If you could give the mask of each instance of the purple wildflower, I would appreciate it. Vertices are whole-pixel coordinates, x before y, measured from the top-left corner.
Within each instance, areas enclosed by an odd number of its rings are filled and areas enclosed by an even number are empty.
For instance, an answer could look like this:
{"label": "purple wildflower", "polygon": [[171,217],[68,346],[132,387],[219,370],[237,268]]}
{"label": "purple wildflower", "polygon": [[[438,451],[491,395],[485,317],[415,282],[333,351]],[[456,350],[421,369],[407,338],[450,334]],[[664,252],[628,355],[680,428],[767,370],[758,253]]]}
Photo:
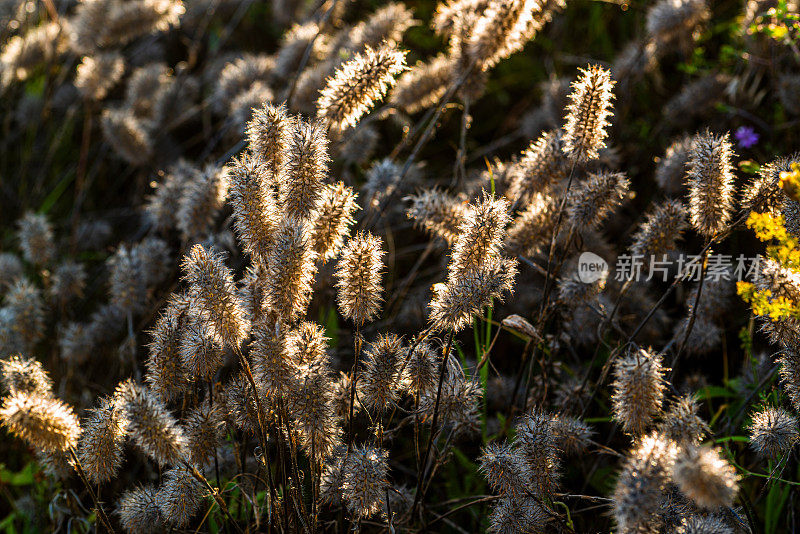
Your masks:
{"label": "purple wildflower", "polygon": [[738,143],[741,147],[746,149],[751,147],[758,143],[760,137],[755,131],[752,127],[746,126],[742,126],[737,129],[735,133],[735,137]]}

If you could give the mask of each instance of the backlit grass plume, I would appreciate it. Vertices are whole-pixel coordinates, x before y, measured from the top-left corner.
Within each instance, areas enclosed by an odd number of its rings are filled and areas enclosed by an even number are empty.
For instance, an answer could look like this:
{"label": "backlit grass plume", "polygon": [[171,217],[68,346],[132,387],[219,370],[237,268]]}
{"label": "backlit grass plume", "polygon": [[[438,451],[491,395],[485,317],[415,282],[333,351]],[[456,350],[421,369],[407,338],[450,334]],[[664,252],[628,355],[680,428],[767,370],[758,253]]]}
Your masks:
{"label": "backlit grass plume", "polygon": [[366,518],[376,513],[383,507],[386,497],[386,492],[388,469],[388,451],[366,445],[354,447],[350,452],[343,467],[342,480],[341,486],[343,499],[349,511],[356,517]]}
{"label": "backlit grass plume", "polygon": [[278,183],[284,169],[290,137],[294,128],[296,119],[288,114],[285,104],[275,105],[267,102],[254,111],[252,120],[248,123],[246,132],[249,143],[249,148],[255,157],[261,159],[271,175],[269,179]]}
{"label": "backlit grass plume", "polygon": [[343,64],[328,81],[326,87],[321,91],[317,106],[317,116],[334,128],[344,129],[355,126],[361,118],[376,102],[381,100],[389,89],[396,83],[395,77],[405,69],[405,52],[383,45],[375,49],[368,46],[349,61]]}
{"label": "backlit grass plume", "polygon": [[0,379],[5,393],[12,395],[16,393],[35,393],[46,396],[52,392],[53,382],[39,361],[16,354],[0,361]]}
{"label": "backlit grass plume", "polygon": [[78,456],[80,463],[88,478],[93,484],[99,484],[109,481],[116,476],[123,459],[123,449],[126,427],[126,421],[123,417],[121,411],[112,398],[107,397],[100,400],[98,407],[91,410],[88,417],[84,420],[83,429],[78,446]]}
{"label": "backlit grass plume", "polygon": [[612,114],[612,101],[614,97],[612,90],[615,83],[612,79],[609,71],[597,65],[590,65],[585,69],[580,69],[580,76],[572,85],[573,89],[569,96],[568,112],[564,128],[564,152],[577,161],[583,161],[597,159],[599,155],[599,150],[606,147],[605,140],[608,134],[607,129],[610,125],[609,120]]}
{"label": "backlit grass plume", "polygon": [[480,267],[484,263],[497,256],[502,248],[506,232],[506,227],[509,221],[509,204],[504,198],[494,198],[484,193],[483,197],[478,200],[470,206],[459,227],[459,234],[453,247],[450,262],[448,266],[448,281],[453,281],[469,270]]}
{"label": "backlit grass plume", "polygon": [[632,254],[644,256],[647,260],[651,256],[659,256],[675,249],[677,240],[681,237],[683,232],[688,225],[686,209],[680,201],[668,200],[654,206],[645,215],[644,220],[633,237],[631,248]]}
{"label": "backlit grass plume", "polygon": [[116,51],[111,51],[92,56],[85,56],[77,68],[75,85],[87,99],[98,100],[104,99],[107,94],[121,79],[125,70],[125,61],[123,55]]}
{"label": "backlit grass plume", "polygon": [[300,220],[293,218],[284,218],[276,232],[274,245],[267,260],[265,299],[268,306],[283,322],[292,322],[298,317],[304,314],[312,295],[312,285],[316,269],[315,263],[317,255],[313,248],[312,238],[309,234],[309,226]]}
{"label": "backlit grass plume", "polygon": [[198,303],[202,316],[207,319],[215,337],[228,346],[238,347],[247,335],[249,327],[230,272],[224,264],[224,256],[213,249],[207,249],[198,244],[193,246],[182,262],[182,268],[185,280],[190,284],[190,294]]}
{"label": "backlit grass plume", "polygon": [[408,217],[414,220],[416,225],[435,236],[440,237],[448,244],[454,243],[458,235],[458,230],[466,214],[466,208],[460,200],[436,189],[431,189],[414,196],[408,197],[412,204],[407,211]]}
{"label": "backlit grass plume", "polygon": [[49,395],[19,391],[4,398],[0,407],[0,423],[13,435],[26,441],[31,447],[53,453],[66,451],[76,446],[81,430],[78,420],[70,406]]}
{"label": "backlit grass plume", "polygon": [[398,77],[395,85],[390,94],[389,102],[410,114],[416,113],[433,105],[446,93],[448,85],[453,75],[454,61],[446,55],[441,54],[426,62],[419,62]]}
{"label": "backlit grass plume", "polygon": [[570,200],[568,208],[569,219],[574,226],[579,229],[597,227],[609,217],[624,199],[630,186],[630,182],[624,173],[601,172],[590,174],[586,180],[571,192]]}
{"label": "backlit grass plume", "polygon": [[615,363],[614,370],[615,380],[612,386],[613,390],[612,401],[615,418],[621,423],[624,431],[635,436],[640,436],[652,423],[654,418],[661,410],[664,387],[664,375],[665,371],[661,363],[662,356],[650,350],[634,349],[631,353],[618,359]]}
{"label": "backlit grass plume", "polygon": [[452,330],[457,332],[470,324],[474,315],[479,315],[494,299],[501,300],[503,295],[512,291],[517,271],[517,261],[495,257],[483,262],[477,267],[465,270],[452,280],[434,285],[429,318],[433,327],[440,331]]}
{"label": "backlit grass plume", "polygon": [[527,206],[536,193],[546,192],[554,185],[566,178],[569,170],[562,148],[563,144],[562,135],[559,131],[550,131],[544,133],[523,152],[518,162],[512,165],[508,175],[509,185],[507,196],[521,206]]}
{"label": "backlit grass plume", "polygon": [[687,180],[689,191],[690,220],[695,229],[707,239],[722,231],[729,222],[733,205],[734,184],[733,167],[733,150],[727,134],[718,137],[706,131],[694,138],[688,161]]}
{"label": "backlit grass plume", "polygon": [[254,156],[247,153],[238,158],[234,158],[229,168],[230,184],[230,200],[234,214],[234,227],[244,250],[248,252],[255,261],[264,261],[273,243],[276,221],[277,205],[269,182],[275,177],[267,175],[272,172]]}
{"label": "backlit grass plume", "polygon": [[471,34],[468,48],[470,57],[481,71],[490,68],[501,60],[522,49],[552,17],[554,12],[566,6],[565,0],[494,0],[487,3],[486,9],[475,24]]}
{"label": "backlit grass plume", "polygon": [[374,319],[380,311],[382,287],[381,282],[381,275],[383,268],[382,256],[386,253],[381,249],[381,240],[370,233],[360,233],[348,241],[340,255],[335,273],[337,289],[337,301],[342,315],[359,325]]}
{"label": "backlit grass plume", "polygon": [[708,447],[694,447],[690,446],[679,451],[672,469],[672,477],[682,492],[701,508],[713,510],[723,507],[731,507],[738,489],[737,478],[735,470],[722,456],[718,450]]}
{"label": "backlit grass plume", "polygon": [[325,261],[336,257],[340,251],[346,235],[350,227],[356,220],[352,217],[359,208],[356,202],[357,194],[349,187],[345,186],[341,181],[337,183],[326,185],[316,211],[312,219],[312,226],[311,231],[314,243],[314,249],[320,260]]}
{"label": "backlit grass plume", "polygon": [[44,215],[28,212],[17,222],[17,237],[23,254],[23,258],[30,263],[37,266],[44,266],[48,264],[54,255],[55,251],[54,237],[52,227]]}
{"label": "backlit grass plume", "polygon": [[798,430],[798,418],[782,408],[770,406],[764,406],[752,415],[752,420],[749,427],[751,448],[763,457],[774,460],[778,460],[792,449],[800,437],[800,430]]}
{"label": "backlit grass plume", "polygon": [[130,534],[154,534],[164,530],[163,519],[158,505],[156,489],[153,485],[137,486],[125,492],[119,499],[117,504],[116,513],[125,531]]}
{"label": "backlit grass plume", "polygon": [[403,345],[402,340],[393,334],[380,335],[366,350],[366,359],[363,374],[358,382],[359,394],[359,399],[368,409],[380,411],[390,408],[392,403],[398,399],[400,380],[400,371],[407,351]]}
{"label": "backlit grass plume", "polygon": [[329,157],[328,152],[328,140],[323,123],[318,121],[310,122],[299,120],[293,127],[289,137],[285,177],[280,183],[280,201],[287,215],[302,218],[307,217],[316,209],[323,192],[323,183],[327,177]]}
{"label": "backlit grass plume", "polygon": [[115,391],[115,401],[121,410],[129,435],[139,448],[143,452],[161,466],[171,465],[180,461],[186,453],[186,440],[183,432],[177,422],[161,401],[145,388],[129,380],[120,384]]}
{"label": "backlit grass plume", "polygon": [[164,480],[157,491],[156,498],[161,515],[167,524],[180,528],[186,527],[198,511],[206,495],[205,489],[200,482],[196,480],[189,468],[182,465],[171,469],[165,473]]}
{"label": "backlit grass plume", "polygon": [[150,333],[152,339],[148,347],[148,356],[145,362],[145,380],[150,390],[167,402],[181,397],[186,390],[189,382],[180,352],[181,348],[182,328],[188,318],[188,312],[191,302],[184,295],[172,297],[162,313],[157,319],[153,328]]}
{"label": "backlit grass plume", "polygon": [[613,512],[618,532],[655,532],[658,526],[658,511],[663,502],[678,449],[674,442],[656,433],[655,433],[644,437],[632,449],[617,480],[613,496]]}

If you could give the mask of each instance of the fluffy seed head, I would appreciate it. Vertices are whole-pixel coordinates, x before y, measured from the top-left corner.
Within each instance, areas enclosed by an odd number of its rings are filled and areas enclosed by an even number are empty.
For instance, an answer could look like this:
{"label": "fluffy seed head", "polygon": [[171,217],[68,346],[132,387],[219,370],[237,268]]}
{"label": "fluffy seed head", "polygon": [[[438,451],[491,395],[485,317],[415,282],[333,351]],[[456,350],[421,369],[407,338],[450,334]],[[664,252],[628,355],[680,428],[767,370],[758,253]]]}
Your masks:
{"label": "fluffy seed head", "polygon": [[533,497],[524,496],[520,498],[513,498],[507,497],[500,499],[494,507],[489,517],[489,525],[488,532],[499,534],[508,534],[526,532],[539,532],[544,531],[549,518],[548,511],[540,504],[541,500]]}
{"label": "fluffy seed head", "polygon": [[630,182],[624,173],[602,171],[598,173],[591,173],[588,178],[570,193],[570,200],[568,210],[569,219],[577,229],[589,228],[596,228],[611,215],[625,198],[629,188]]}
{"label": "fluffy seed head", "polygon": [[285,104],[274,105],[266,101],[260,109],[254,111],[252,120],[248,123],[246,131],[250,150],[256,157],[261,159],[272,174],[273,179],[277,180],[283,170],[286,159],[286,155],[292,131],[295,125],[295,119],[289,116]]}
{"label": "fluffy seed head", "polygon": [[530,197],[526,203],[527,207],[515,217],[509,228],[506,243],[507,249],[513,253],[528,256],[549,245],[551,236],[554,230],[558,209],[558,201],[553,195],[546,193],[537,193]]}
{"label": "fluffy seed head", "polygon": [[189,457],[189,461],[199,465],[205,465],[213,459],[222,440],[224,428],[224,422],[222,418],[221,406],[218,402],[212,406],[205,402],[188,411],[184,426]]}
{"label": "fluffy seed head", "polygon": [[281,203],[287,215],[303,218],[307,217],[315,210],[323,192],[323,184],[327,176],[329,159],[328,152],[328,140],[323,123],[318,121],[310,122],[299,120],[292,129],[289,141],[286,174],[280,184]]}
{"label": "fluffy seed head", "polygon": [[479,469],[493,490],[503,496],[520,497],[524,492],[529,481],[533,476],[522,454],[507,443],[499,444],[490,442],[482,451]]}
{"label": "fluffy seed head", "polygon": [[670,402],[669,407],[662,421],[658,426],[659,433],[683,446],[699,444],[710,431],[708,424],[698,415],[699,406],[696,398],[692,395],[686,395],[677,398]]}
{"label": "fluffy seed head", "polygon": [[93,100],[103,100],[110,89],[118,83],[125,71],[125,62],[121,53],[114,51],[85,56],[78,66],[75,81],[75,85],[85,98]]}
{"label": "fluffy seed head", "polygon": [[743,192],[742,207],[750,211],[767,212],[777,215],[782,209],[786,200],[786,196],[781,186],[780,177],[782,173],[791,171],[792,164],[800,162],[800,153],[789,156],[779,158],[761,166],[757,174],[745,188]]}
{"label": "fluffy seed head", "polygon": [[329,456],[336,447],[341,444],[341,432],[334,418],[335,407],[331,383],[332,379],[330,369],[326,360],[318,360],[311,364],[303,364],[295,367],[291,380],[289,398],[289,411],[295,428],[299,434],[301,445],[308,455],[319,461]]}
{"label": "fluffy seed head", "polygon": [[205,488],[192,474],[189,468],[182,466],[171,468],[165,474],[163,483],[158,489],[156,498],[161,515],[166,523],[179,528],[186,527],[198,511],[207,493]]}
{"label": "fluffy seed head", "polygon": [[792,349],[785,349],[778,360],[780,371],[781,382],[789,397],[792,404],[796,410],[800,411],[800,353]]}
{"label": "fluffy seed head", "polygon": [[665,371],[661,364],[662,356],[649,350],[641,349],[636,349],[630,354],[620,358],[615,362],[614,369],[615,380],[613,384],[612,404],[615,418],[621,423],[624,431],[634,436],[641,436],[659,412],[660,413],[665,385],[663,376]]}
{"label": "fluffy seed head", "polygon": [[212,380],[219,369],[223,364],[223,352],[221,344],[214,336],[211,330],[203,320],[195,317],[188,321],[182,328],[179,347],[179,351],[183,369],[191,380],[208,381]]}
{"label": "fluffy seed head", "polygon": [[437,355],[427,343],[422,342],[417,344],[409,355],[403,371],[402,384],[404,389],[411,395],[430,393],[437,384],[438,374]]}
{"label": "fluffy seed head", "polygon": [[507,195],[512,201],[517,203],[521,206],[527,206],[536,194],[546,192],[554,185],[567,178],[569,167],[563,151],[563,140],[560,132],[556,130],[544,133],[523,152],[518,162],[514,163],[508,173],[507,177],[510,183]]}
{"label": "fluffy seed head", "polygon": [[52,258],[55,252],[54,237],[52,227],[44,215],[38,214],[31,212],[27,212],[17,223],[17,237],[25,260],[37,266],[44,266],[48,264]]}
{"label": "fluffy seed head", "polygon": [[87,275],[85,267],[82,263],[67,261],[57,266],[53,271],[51,278],[51,284],[49,289],[49,293],[56,302],[65,303],[73,298],[79,298],[83,296],[83,291],[86,286],[86,281]]}
{"label": "fluffy seed head", "polygon": [[667,200],[653,208],[645,215],[645,219],[634,236],[631,251],[633,255],[641,255],[646,258],[663,254],[674,249],[677,241],[687,226],[686,211],[681,202],[673,200]]}
{"label": "fluffy seed head", "polygon": [[361,118],[376,102],[381,100],[389,89],[395,84],[395,77],[405,69],[405,52],[383,45],[376,49],[368,46],[349,61],[343,64],[328,81],[325,88],[321,91],[317,106],[317,116],[331,126],[342,130],[355,126]]}
{"label": "fluffy seed head", "polygon": [[619,532],[654,532],[660,506],[663,501],[678,448],[674,442],[654,433],[641,439],[632,450],[617,481],[613,497],[613,511]]}
{"label": "fluffy seed head", "polygon": [[284,339],[276,333],[274,325],[264,324],[254,329],[254,339],[251,345],[251,353],[253,371],[259,378],[257,385],[262,388],[267,396],[276,396],[286,394],[291,384],[291,378],[294,371],[294,361],[288,357],[291,352],[287,349]]}
{"label": "fluffy seed head", "polygon": [[685,190],[684,178],[692,144],[692,138],[687,135],[678,139],[669,145],[663,158],[658,158],[655,173],[655,179],[660,188],[668,194],[673,195],[679,194]]}
{"label": "fluffy seed head", "polygon": [[359,390],[359,399],[369,409],[381,411],[390,407],[398,398],[400,378],[400,368],[407,352],[400,338],[392,334],[382,335],[367,348],[365,365],[363,375],[358,382]]}
{"label": "fluffy seed head", "polygon": [[798,419],[787,411],[777,407],[765,406],[752,416],[752,421],[749,427],[751,448],[764,457],[774,460],[778,459],[791,450],[800,437],[798,430]]}
{"label": "fluffy seed head", "polygon": [[697,25],[708,19],[711,15],[705,0],[661,0],[653,5],[648,11],[646,25],[648,37],[657,42],[662,46],[691,35]]}
{"label": "fluffy seed head", "polygon": [[681,448],[672,469],[672,477],[682,493],[691,499],[700,507],[711,510],[732,505],[738,489],[736,470],[720,455],[718,450],[708,447],[701,447],[691,446],[686,448]]}
{"label": "fluffy seed head", "polygon": [[226,167],[218,168],[213,165],[208,165],[204,169],[195,171],[184,187],[177,214],[177,225],[185,240],[195,240],[207,236],[211,231],[213,223],[223,206],[229,191],[230,181]]}
{"label": "fluffy seed head", "polygon": [[115,400],[122,412],[129,434],[137,446],[157,463],[162,466],[176,463],[185,455],[186,440],[183,432],[174,418],[161,401],[144,387],[129,380],[118,385],[115,394]]}
{"label": "fluffy seed head", "polygon": [[426,62],[419,62],[398,77],[396,85],[392,91],[389,99],[390,103],[409,114],[413,114],[434,105],[445,93],[453,75],[454,62],[446,54],[441,54]]}
{"label": "fluffy seed head", "polygon": [[346,47],[350,50],[360,50],[366,46],[376,47],[384,42],[394,47],[401,39],[405,31],[419,22],[413,18],[413,11],[402,3],[389,3],[372,14],[364,21],[357,24],[348,34]]}
{"label": "fluffy seed head", "polygon": [[121,496],[117,505],[116,513],[125,531],[130,534],[156,534],[164,529],[163,519],[158,505],[156,488],[148,484],[148,486],[139,486],[126,492]]}
{"label": "fluffy seed head", "polygon": [[614,97],[612,90],[615,83],[611,78],[610,72],[597,65],[590,65],[587,69],[580,69],[581,76],[573,84],[573,90],[569,97],[570,102],[567,107],[568,112],[564,129],[564,152],[577,161],[583,161],[597,159],[599,155],[598,151],[606,146],[605,139],[608,135],[606,129],[610,124],[609,119],[612,114],[612,106],[611,102]]}
{"label": "fluffy seed head", "polygon": [[122,462],[123,456],[123,446],[125,434],[125,423],[121,411],[112,398],[102,398],[97,408],[90,410],[88,418],[84,421],[83,430],[78,445],[78,456],[81,465],[90,481],[95,484],[99,484],[109,481],[115,477]]}
{"label": "fluffy seed head", "polygon": [[140,166],[145,164],[153,157],[154,143],[151,133],[151,124],[147,121],[134,116],[132,112],[126,109],[106,108],[101,114],[101,127],[105,141],[111,146],[119,157],[134,166]]}
{"label": "fluffy seed head", "polygon": [[61,452],[75,447],[81,430],[78,420],[70,406],[48,395],[18,391],[4,398],[0,411],[0,420],[2,424],[11,434],[28,442],[31,447],[49,452]]}
{"label": "fluffy seed head", "polygon": [[0,295],[5,292],[7,288],[11,286],[23,277],[23,266],[18,256],[12,253],[4,252],[0,254]]}
{"label": "fluffy seed head", "polygon": [[354,516],[366,518],[383,508],[386,496],[388,464],[388,451],[368,446],[356,446],[351,450],[343,468],[341,488],[343,499],[348,509]]}
{"label": "fluffy seed head", "polygon": [[494,299],[502,301],[503,294],[512,292],[517,269],[516,260],[503,259],[499,257],[490,257],[476,267],[468,269],[444,283],[434,284],[429,319],[435,330],[444,331],[451,329],[457,332],[471,324],[473,315],[479,315]]}
{"label": "fluffy seed head", "polygon": [[326,185],[323,191],[322,196],[315,213],[311,218],[311,232],[314,243],[313,249],[322,261],[334,258],[339,252],[349,229],[355,220],[352,215],[360,208],[356,202],[356,193],[349,187],[345,186],[341,181],[337,183]]}
{"label": "fluffy seed head", "polygon": [[431,234],[445,240],[449,246],[453,244],[458,236],[459,229],[466,215],[467,210],[463,202],[456,198],[436,189],[432,189],[407,198],[413,202],[407,212],[408,218],[415,220],[415,225],[424,229]]}
{"label": "fluffy seed head", "polygon": [[277,210],[275,199],[269,185],[269,171],[259,160],[249,154],[245,154],[238,158],[234,158],[229,168],[231,186],[230,193],[230,202],[233,208],[234,218],[234,227],[244,250],[250,254],[254,261],[264,261],[273,243],[275,228],[277,224],[276,218]]}
{"label": "fluffy seed head", "polygon": [[129,314],[137,315],[145,310],[147,303],[147,286],[144,274],[145,267],[143,259],[134,246],[122,244],[106,262],[110,270],[109,283],[110,302]]}
{"label": "fluffy seed head", "polygon": [[230,270],[225,266],[223,254],[196,244],[184,258],[182,264],[185,279],[190,285],[190,296],[197,301],[201,309],[203,317],[209,321],[214,337],[224,344],[233,347],[238,347],[248,334],[249,326],[245,318],[245,312],[237,294]]}
{"label": "fluffy seed head", "polygon": [[337,280],[337,300],[341,313],[347,318],[358,324],[362,324],[371,320],[376,317],[380,310],[382,288],[381,283],[382,259],[384,252],[381,248],[381,240],[368,232],[358,234],[346,244],[342,251],[334,274]]}
{"label": "fluffy seed head", "polygon": [[40,362],[32,358],[28,358],[19,354],[0,361],[0,372],[2,375],[2,385],[5,392],[12,395],[16,393],[35,393],[44,396],[49,395],[52,391],[52,381]]}
{"label": "fluffy seed head", "polygon": [[486,9],[474,25],[469,39],[468,50],[471,59],[476,62],[478,70],[489,69],[501,60],[522,49],[527,42],[532,39],[553,16],[553,12],[564,8],[567,3],[563,0],[502,0],[488,2]]}
{"label": "fluffy seed head", "polygon": [[326,362],[327,358],[327,343],[329,340],[325,335],[325,329],[321,326],[313,322],[304,321],[286,335],[284,344],[285,356],[291,360],[295,365],[313,365]]}
{"label": "fluffy seed head", "polygon": [[181,336],[182,327],[186,320],[190,302],[185,296],[174,296],[158,319],[150,333],[152,340],[148,347],[148,357],[145,363],[146,368],[145,379],[149,389],[165,401],[170,401],[178,398],[185,392],[189,382],[180,352]]}
{"label": "fluffy seed head", "polygon": [[453,247],[451,261],[448,267],[448,282],[454,282],[458,279],[467,271],[481,268],[482,264],[497,256],[502,248],[506,233],[506,227],[509,221],[509,204],[503,197],[497,199],[485,194],[478,202],[470,206],[459,228],[459,234]]}
{"label": "fluffy seed head", "polygon": [[734,180],[732,159],[734,155],[728,134],[721,136],[715,136],[708,131],[694,137],[687,165],[687,181],[689,192],[690,220],[695,229],[707,239],[723,230],[729,222],[733,206]]}
{"label": "fluffy seed head", "polygon": [[[46,328],[45,317],[45,306],[39,289],[26,279],[22,277],[8,292],[5,297],[5,306],[0,311],[0,326],[4,322],[8,330],[7,337],[2,344],[3,355],[15,352],[33,352],[35,346],[44,336]],[[0,333],[1,337],[6,337],[5,333]],[[4,329],[0,328],[0,332]]]}
{"label": "fluffy seed head", "polygon": [[734,534],[734,530],[727,525],[718,517],[711,515],[707,516],[697,515],[684,517],[680,525],[677,530],[677,534]]}
{"label": "fluffy seed head", "polygon": [[536,410],[524,415],[517,423],[515,442],[523,454],[525,461],[529,467],[530,481],[537,492],[548,494],[554,491],[558,483],[560,465],[559,450],[559,429],[558,418],[555,414],[547,413]]}
{"label": "fluffy seed head", "polygon": [[306,224],[296,218],[284,218],[277,230],[275,236],[275,243],[268,257],[265,294],[266,302],[270,310],[278,315],[283,322],[290,322],[304,314],[311,300],[313,279],[316,273],[316,254],[312,247],[313,243]]}

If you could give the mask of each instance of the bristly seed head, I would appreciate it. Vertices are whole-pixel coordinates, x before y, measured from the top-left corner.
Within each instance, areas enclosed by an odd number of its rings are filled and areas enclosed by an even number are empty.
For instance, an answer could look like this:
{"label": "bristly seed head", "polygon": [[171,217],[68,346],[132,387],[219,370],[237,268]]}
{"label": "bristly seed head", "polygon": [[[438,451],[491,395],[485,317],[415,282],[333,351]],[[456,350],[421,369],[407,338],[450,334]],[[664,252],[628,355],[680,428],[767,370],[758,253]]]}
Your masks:
{"label": "bristly seed head", "polygon": [[360,325],[370,321],[376,317],[380,310],[382,288],[381,283],[381,272],[383,268],[382,258],[384,254],[380,239],[368,232],[358,234],[349,241],[342,250],[335,273],[337,281],[337,299],[341,313],[347,318]]}
{"label": "bristly seed head", "polygon": [[689,192],[690,217],[693,227],[708,240],[723,230],[729,222],[733,205],[734,185],[733,164],[732,159],[734,155],[728,134],[716,136],[707,131],[702,134],[698,134],[693,140],[688,162],[687,181]]}
{"label": "bristly seed head", "polygon": [[62,452],[76,446],[81,430],[78,420],[70,406],[50,396],[36,393],[17,392],[4,398],[0,411],[0,421],[13,435],[26,441],[34,448],[44,450],[48,452]]}
{"label": "bristly seed head", "polygon": [[36,393],[45,396],[51,394],[53,383],[40,362],[32,358],[25,357],[18,353],[0,361],[0,374],[2,374],[0,381],[5,392],[12,395],[16,393]]}
{"label": "bristly seed head", "polygon": [[780,458],[792,449],[800,437],[798,430],[798,419],[787,411],[778,407],[764,406],[752,416],[752,421],[749,427],[751,448],[765,458],[776,460]]}
{"label": "bristly seed head", "polygon": [[609,119],[613,113],[611,101],[614,97],[612,90],[615,83],[611,78],[610,72],[597,65],[590,65],[585,69],[579,69],[581,74],[573,84],[573,91],[569,96],[570,102],[567,107],[568,112],[564,129],[564,152],[579,162],[599,158],[599,150],[606,147],[605,139],[608,135],[607,129],[610,124]]}
{"label": "bristly seed head", "polygon": [[661,363],[662,355],[649,350],[641,349],[635,349],[626,356],[618,358],[614,366],[615,379],[613,386],[612,404],[615,418],[621,423],[624,431],[634,436],[641,436],[647,428],[652,423],[655,416],[660,413],[665,386],[663,376],[665,371]]}
{"label": "bristly seed head", "polygon": [[356,125],[361,118],[372,106],[375,102],[381,100],[389,89],[396,83],[395,77],[405,69],[405,52],[383,45],[376,49],[367,46],[364,50],[339,68],[320,93],[320,97],[317,103],[317,115],[333,127],[343,130]]}

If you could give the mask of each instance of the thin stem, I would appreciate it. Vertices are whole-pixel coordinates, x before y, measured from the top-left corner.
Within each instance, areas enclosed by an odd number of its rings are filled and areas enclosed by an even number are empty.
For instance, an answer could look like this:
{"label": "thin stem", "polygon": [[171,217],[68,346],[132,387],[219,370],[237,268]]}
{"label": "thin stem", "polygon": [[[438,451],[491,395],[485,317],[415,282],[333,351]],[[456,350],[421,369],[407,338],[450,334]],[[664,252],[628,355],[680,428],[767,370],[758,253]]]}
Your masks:
{"label": "thin stem", "polygon": [[417,487],[411,513],[412,518],[421,500],[423,483],[427,469],[427,465],[431,450],[435,434],[437,433],[437,428],[441,395],[449,355],[453,340],[454,334],[452,330],[448,333],[448,338],[444,350],[440,367],[437,391],[430,434],[419,472]]}
{"label": "thin stem", "polygon": [[84,471],[74,448],[70,446],[68,450],[77,472],[83,483],[87,489],[91,497],[99,518],[109,533],[114,534],[114,530],[110,521],[99,501]]}

